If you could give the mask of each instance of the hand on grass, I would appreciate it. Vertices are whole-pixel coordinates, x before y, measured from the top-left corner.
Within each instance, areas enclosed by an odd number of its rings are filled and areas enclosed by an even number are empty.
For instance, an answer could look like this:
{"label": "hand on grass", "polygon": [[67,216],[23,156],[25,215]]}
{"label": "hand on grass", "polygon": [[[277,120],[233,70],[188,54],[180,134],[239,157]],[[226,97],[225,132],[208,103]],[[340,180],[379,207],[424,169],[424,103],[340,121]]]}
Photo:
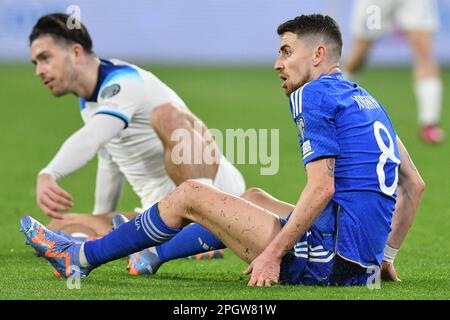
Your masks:
{"label": "hand on grass", "polygon": [[64,219],[61,213],[66,212],[73,206],[73,199],[71,195],[60,187],[54,179],[50,175],[46,174],[38,175],[36,189],[36,198],[38,207],[47,215],[56,219]]}
{"label": "hand on grass", "polygon": [[264,252],[255,259],[252,262],[244,272],[244,274],[250,274],[251,272],[251,277],[248,283],[248,286],[270,286],[274,284],[277,284],[279,280],[280,266],[281,261],[277,258]]}
{"label": "hand on grass", "polygon": [[398,282],[402,281],[398,278],[394,265],[391,263],[386,261],[382,261],[381,270],[381,279],[384,281],[391,281]]}

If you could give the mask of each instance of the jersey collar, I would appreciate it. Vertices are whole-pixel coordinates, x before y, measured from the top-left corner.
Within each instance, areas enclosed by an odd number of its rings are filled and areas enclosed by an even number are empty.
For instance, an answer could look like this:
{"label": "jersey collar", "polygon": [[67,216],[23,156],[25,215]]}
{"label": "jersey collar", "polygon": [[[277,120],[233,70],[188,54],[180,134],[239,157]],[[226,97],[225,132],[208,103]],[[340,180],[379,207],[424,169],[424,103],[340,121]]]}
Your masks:
{"label": "jersey collar", "polygon": [[102,59],[100,59],[100,65],[99,65],[97,81],[95,88],[92,94],[86,101],[91,102],[97,102],[97,99],[99,91],[103,82],[111,70],[114,66],[110,61]]}
{"label": "jersey collar", "polygon": [[343,73],[341,72],[335,72],[337,73],[325,74],[321,74],[318,79],[326,78],[343,79]]}

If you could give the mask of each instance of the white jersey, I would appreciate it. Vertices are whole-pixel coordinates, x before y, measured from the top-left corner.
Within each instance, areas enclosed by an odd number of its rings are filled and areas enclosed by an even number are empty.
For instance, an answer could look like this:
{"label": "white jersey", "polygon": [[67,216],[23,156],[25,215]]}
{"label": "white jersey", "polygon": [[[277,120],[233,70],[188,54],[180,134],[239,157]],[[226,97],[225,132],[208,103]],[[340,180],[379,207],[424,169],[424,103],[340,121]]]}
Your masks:
{"label": "white jersey", "polygon": [[[86,124],[95,114],[107,114],[123,119],[126,129],[111,140],[98,152],[99,158],[99,170],[106,166],[108,171],[115,170],[117,174],[122,174],[128,181],[135,192],[141,199],[141,204],[145,209],[160,200],[176,187],[166,172],[163,159],[164,151],[163,144],[152,127],[150,121],[151,114],[155,107],[168,103],[172,103],[182,108],[187,109],[186,105],[176,93],[151,73],[136,66],[117,60],[101,60],[98,81],[94,92],[90,99],[80,98],[80,109],[83,120]],[[245,184],[238,170],[228,163],[224,165],[226,159],[222,157],[217,177],[234,177],[234,180],[227,181],[217,181],[217,186],[225,191],[239,195],[245,190]],[[93,213],[103,213],[114,210],[118,200],[119,195],[115,195],[116,200],[101,201],[98,196],[99,188],[109,188],[105,184],[112,183],[113,179],[99,177],[99,172],[97,176],[96,207]],[[111,175],[110,171],[105,175]]]}
{"label": "white jersey", "polygon": [[187,109],[186,105],[176,93],[151,73],[131,64],[116,60],[102,60],[99,72],[99,79],[95,90],[91,98],[87,100],[80,98],[81,115],[86,124],[95,114],[109,114],[120,118],[126,123],[126,129],[121,131],[119,135],[106,144],[100,152],[100,156],[109,157],[118,167],[142,201],[143,206],[147,206],[145,199],[151,197],[152,191],[167,183],[170,179],[167,175],[163,160],[163,145],[150,123],[151,114],[155,107],[167,103],[173,103],[178,106]]}

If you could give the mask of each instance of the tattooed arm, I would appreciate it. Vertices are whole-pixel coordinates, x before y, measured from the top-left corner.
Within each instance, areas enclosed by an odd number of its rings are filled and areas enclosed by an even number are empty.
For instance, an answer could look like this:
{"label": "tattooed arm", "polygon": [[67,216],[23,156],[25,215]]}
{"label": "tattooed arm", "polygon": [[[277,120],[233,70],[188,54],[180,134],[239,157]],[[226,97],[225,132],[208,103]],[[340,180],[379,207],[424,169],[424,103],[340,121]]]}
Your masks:
{"label": "tattooed arm", "polygon": [[335,163],[335,158],[326,158],[327,169],[327,173],[329,177],[334,177]]}
{"label": "tattooed arm", "polygon": [[382,266],[382,275],[383,279],[388,280],[399,281],[393,265],[394,259],[397,252],[409,231],[414,219],[424,191],[425,184],[409,155],[401,140],[397,136],[397,141],[400,155],[401,163],[399,171],[399,181],[397,201],[392,221],[392,229],[388,239]]}

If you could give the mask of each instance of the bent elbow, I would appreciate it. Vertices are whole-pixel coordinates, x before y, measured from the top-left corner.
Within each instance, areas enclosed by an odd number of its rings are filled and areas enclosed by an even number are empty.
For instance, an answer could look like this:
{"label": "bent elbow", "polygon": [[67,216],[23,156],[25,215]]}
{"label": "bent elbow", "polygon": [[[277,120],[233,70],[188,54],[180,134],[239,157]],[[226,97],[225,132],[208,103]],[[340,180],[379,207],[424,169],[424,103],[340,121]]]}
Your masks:
{"label": "bent elbow", "polygon": [[332,186],[327,188],[325,192],[325,195],[329,202],[331,200],[335,193],[335,188],[333,184]]}
{"label": "bent elbow", "polygon": [[421,196],[424,192],[426,187],[425,181],[421,178],[420,177],[416,183],[416,186],[417,190]]}
{"label": "bent elbow", "polygon": [[313,191],[314,194],[320,197],[323,201],[328,203],[332,198],[334,196],[335,190],[334,184],[330,184],[326,185],[316,186]]}
{"label": "bent elbow", "polygon": [[419,173],[417,172],[418,173],[409,180],[410,181],[411,189],[415,191],[417,194],[422,195],[425,190],[426,185],[423,179]]}

